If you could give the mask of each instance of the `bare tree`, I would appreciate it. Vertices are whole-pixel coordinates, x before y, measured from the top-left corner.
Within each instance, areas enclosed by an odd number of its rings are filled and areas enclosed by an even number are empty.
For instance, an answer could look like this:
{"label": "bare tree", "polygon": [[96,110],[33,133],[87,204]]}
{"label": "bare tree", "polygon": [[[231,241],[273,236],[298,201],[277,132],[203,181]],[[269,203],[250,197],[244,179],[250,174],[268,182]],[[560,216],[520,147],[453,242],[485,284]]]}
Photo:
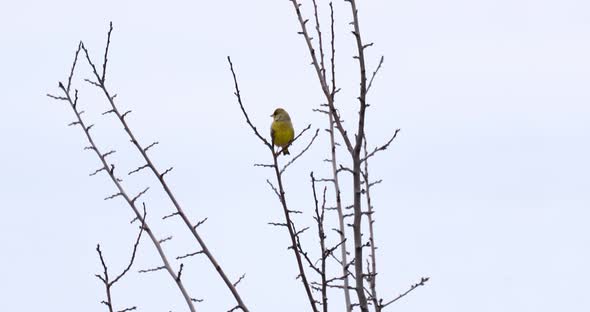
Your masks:
{"label": "bare tree", "polygon": [[[253,166],[272,169],[273,179],[267,179],[267,183],[276,195],[283,213],[284,221],[268,223],[279,228],[286,228],[289,235],[289,247],[292,251],[301,284],[305,292],[309,309],[314,312],[329,312],[329,288],[341,289],[346,311],[350,312],[357,307],[363,312],[368,312],[371,307],[376,312],[381,311],[428,281],[429,277],[423,277],[403,293],[387,301],[378,296],[377,278],[378,274],[375,231],[375,210],[371,201],[372,190],[381,180],[371,181],[369,162],[371,158],[391,145],[401,129],[394,129],[389,141],[369,149],[367,143],[366,118],[369,106],[366,98],[384,61],[382,56],[370,78],[367,74],[366,50],[374,44],[363,41],[356,0],[345,0],[350,8],[351,28],[355,45],[354,58],[358,63],[358,116],[352,128],[346,129],[335,101],[339,90],[336,83],[336,62],[334,6],[330,1],[329,40],[323,38],[319,4],[312,0],[316,46],[307,27],[309,20],[305,18],[298,0],[289,0],[293,6],[297,20],[322,91],[324,103],[312,110],[326,115],[326,128],[329,138],[329,178],[316,178],[312,170],[310,174],[313,202],[313,226],[298,226],[293,217],[303,212],[290,209],[283,173],[308,151],[319,135],[319,129],[309,132],[311,125],[306,126],[286,147],[275,149],[273,142],[260,133],[249,117],[241,96],[236,71],[230,57],[227,58],[233,81],[234,93],[241,111],[252,132],[269,151],[269,160]],[[232,282],[196,229],[208,219],[192,222],[164,178],[174,167],[161,170],[154,164],[148,153],[158,142],[142,145],[126,120],[132,110],[121,112],[116,103],[116,96],[107,86],[107,68],[113,28],[111,22],[101,65],[96,66],[86,45],[80,42],[66,83],[59,82],[60,95],[47,94],[53,99],[66,102],[72,109],[76,119],[69,125],[80,126],[89,144],[85,149],[94,151],[102,165],[89,175],[105,172],[118,190],[104,200],[122,197],[132,211],[135,220],[141,224],[128,265],[113,279],[100,246],[96,248],[103,269],[102,273],[96,275],[105,286],[106,300],[102,301],[111,312],[115,311],[111,293],[112,287],[129,272],[133,265],[142,235],[145,231],[163,263],[153,268],[138,270],[142,273],[166,270],[183,297],[189,310],[196,311],[195,303],[202,301],[189,295],[182,278],[184,263],[180,262],[176,271],[161,245],[173,237],[158,238],[146,221],[146,202],[141,203],[143,214],[137,201],[151,188],[147,186],[134,195],[130,195],[115,169],[115,164],[107,157],[117,151],[102,152],[92,135],[93,124],[88,124],[82,116],[84,111],[80,109],[78,90],[71,86],[81,52],[91,70],[92,78],[83,80],[96,87],[105,98],[108,108],[102,115],[115,117],[143,162],[126,174],[131,175],[146,169],[152,174],[174,207],[174,211],[161,219],[179,217],[196,242],[188,248],[198,249],[176,257],[176,261],[199,255],[205,256],[236,301],[230,311],[249,311],[236,287],[245,278],[245,274]],[[314,227],[318,244],[313,249],[303,245],[302,235]],[[349,176],[341,177],[343,173],[350,174],[350,182],[353,187],[352,194],[343,194],[340,183]],[[329,239],[326,223],[333,222],[337,224],[336,237]],[[291,159],[281,158],[283,150],[291,146],[298,151]],[[306,144],[299,144],[305,133],[313,133]],[[339,274],[330,275],[329,266],[337,266]],[[350,160],[351,166],[341,164],[342,154]],[[343,205],[346,197],[352,200],[350,207]],[[118,311],[130,311],[138,308],[134,306]],[[330,211],[336,211],[332,220]],[[348,207],[352,213],[345,213]],[[333,200],[334,206],[327,204]]]}

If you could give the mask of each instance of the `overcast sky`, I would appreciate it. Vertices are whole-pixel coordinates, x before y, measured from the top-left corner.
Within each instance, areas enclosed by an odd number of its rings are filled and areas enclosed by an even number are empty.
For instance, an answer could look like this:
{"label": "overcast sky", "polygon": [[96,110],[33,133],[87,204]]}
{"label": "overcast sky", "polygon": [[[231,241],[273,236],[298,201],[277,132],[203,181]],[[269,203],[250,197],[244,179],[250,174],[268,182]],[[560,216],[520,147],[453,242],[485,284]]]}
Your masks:
{"label": "overcast sky", "polygon": [[[0,5],[0,82],[1,98],[0,129],[2,176],[0,183],[0,277],[2,311],[103,311],[104,288],[94,275],[102,271],[95,247],[99,242],[113,275],[126,266],[137,231],[129,207],[120,199],[103,201],[116,190],[105,174],[87,176],[100,166],[94,154],[82,150],[87,144],[79,128],[66,127],[75,118],[67,104],[48,99],[45,93],[58,93],[57,82],[66,80],[78,40],[83,40],[98,63],[102,56],[109,20],[115,23],[106,82],[122,110],[133,109],[128,121],[142,144],[160,141],[151,154],[159,169],[175,166],[167,180],[192,220],[209,219],[199,230],[227,273],[235,280],[246,272],[239,289],[251,311],[306,311],[307,305],[285,231],[266,224],[283,220],[280,205],[265,181],[273,178],[271,170],[253,167],[254,163],[269,162],[269,155],[245,123],[235,99],[226,56],[232,56],[246,107],[254,123],[266,134],[274,107],[287,108],[298,131],[310,123],[314,129],[327,127],[325,116],[313,112],[324,100],[290,1],[63,1],[49,1],[6,1]],[[385,181],[373,189],[378,250],[378,293],[387,301],[426,275],[431,281],[391,307],[389,311],[590,311],[588,292],[590,253],[590,2],[580,0],[358,1],[364,41],[376,43],[366,54],[371,73],[383,54],[386,60],[369,94],[368,137],[370,147],[384,142],[397,127],[402,130],[390,148],[372,159],[371,176]],[[80,90],[80,104],[102,150],[118,149],[113,157],[131,194],[151,184],[152,188],[145,198],[155,233],[162,238],[174,234],[174,239],[164,245],[171,258],[199,249],[178,220],[160,220],[174,209],[148,171],[129,177],[124,173],[142,164],[114,117],[100,115],[109,108],[97,89],[82,81],[90,76],[87,65],[81,63],[73,85]],[[154,247],[144,238],[134,270],[112,289],[116,309],[137,305],[140,311],[186,311],[182,298],[165,271],[138,275],[137,270],[160,266]],[[336,0],[337,81],[342,90],[336,99],[348,126],[354,125],[357,107],[358,72],[350,26],[350,8],[344,1]],[[287,198],[292,209],[305,211],[295,219],[299,227],[313,226],[310,171],[327,178],[327,135],[323,130],[319,140],[285,175]],[[206,300],[196,306],[200,311],[226,311],[235,304],[206,258],[186,259],[183,278],[191,295]],[[328,31],[328,2],[319,0],[325,35]],[[334,290],[329,298],[334,310],[342,310],[341,292]],[[313,230],[303,242],[317,256]],[[310,19],[311,1],[302,0],[304,13]],[[344,190],[350,189],[349,176],[343,175]],[[345,205],[353,201],[350,191],[344,197]],[[305,140],[290,149],[300,152]]]}

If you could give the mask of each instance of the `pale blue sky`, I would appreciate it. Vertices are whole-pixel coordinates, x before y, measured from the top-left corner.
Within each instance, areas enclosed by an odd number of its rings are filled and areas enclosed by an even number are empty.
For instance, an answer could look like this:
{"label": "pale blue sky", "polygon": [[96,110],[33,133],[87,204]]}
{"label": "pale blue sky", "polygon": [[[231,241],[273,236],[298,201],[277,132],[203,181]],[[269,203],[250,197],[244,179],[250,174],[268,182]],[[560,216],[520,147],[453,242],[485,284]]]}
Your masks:
{"label": "pale blue sky", "polygon": [[[121,200],[103,201],[115,189],[105,176],[87,177],[99,164],[94,155],[81,150],[86,144],[80,130],[65,126],[74,119],[70,108],[45,97],[46,92],[57,93],[57,81],[66,79],[78,40],[83,39],[95,57],[101,58],[109,20],[115,23],[108,73],[109,85],[122,109],[133,109],[130,124],[143,144],[159,140],[152,154],[159,168],[176,167],[167,179],[192,219],[210,218],[200,231],[228,274],[234,278],[247,274],[239,289],[252,311],[301,311],[307,308],[285,232],[266,224],[283,218],[278,201],[265,182],[272,172],[251,165],[268,159],[267,152],[247,127],[236,103],[226,57],[232,55],[246,107],[259,129],[267,129],[272,111],[278,105],[288,109],[298,130],[310,123],[322,129],[327,123],[323,116],[312,112],[323,100],[292,6],[288,1],[112,1],[94,2],[58,1],[8,1],[0,6],[0,85],[3,107],[0,117],[1,162],[4,166],[0,185],[1,307],[7,311],[104,311],[102,285],[93,275],[101,270],[94,248],[100,242],[110,267],[116,271],[125,265],[135,236],[129,208]],[[590,3],[586,1],[457,1],[358,1],[365,42],[376,42],[367,52],[371,72],[383,54],[386,61],[370,93],[369,144],[383,143],[396,127],[403,130],[388,151],[374,158],[371,175],[385,181],[374,189],[379,265],[379,293],[388,300],[425,275],[432,281],[395,305],[389,311],[588,311],[590,216]],[[143,276],[135,270],[159,265],[153,246],[144,239],[134,271],[113,289],[117,309],[137,304],[141,311],[184,311],[183,300],[164,271]],[[100,147],[119,149],[112,159],[122,168],[133,169],[140,161],[116,121],[99,113],[108,109],[99,92],[80,80],[90,77],[84,66],[75,83]],[[357,69],[349,27],[350,9],[344,1],[336,0],[338,81],[343,90],[337,101],[349,125],[356,116]],[[323,132],[319,142],[286,175],[287,197],[293,208],[307,212],[296,220],[301,225],[313,225],[309,170],[326,175],[327,138]],[[133,193],[153,184],[148,200],[149,215],[158,236],[176,235],[165,246],[171,257],[194,251],[186,246],[193,243],[178,221],[158,221],[173,209],[146,171],[124,181]],[[192,296],[206,300],[197,306],[203,311],[226,311],[234,305],[222,282],[203,257],[185,261],[185,282]],[[329,304],[339,307],[340,293],[335,291]],[[310,17],[311,1],[303,1],[305,14]],[[316,247],[310,235],[305,245]]]}

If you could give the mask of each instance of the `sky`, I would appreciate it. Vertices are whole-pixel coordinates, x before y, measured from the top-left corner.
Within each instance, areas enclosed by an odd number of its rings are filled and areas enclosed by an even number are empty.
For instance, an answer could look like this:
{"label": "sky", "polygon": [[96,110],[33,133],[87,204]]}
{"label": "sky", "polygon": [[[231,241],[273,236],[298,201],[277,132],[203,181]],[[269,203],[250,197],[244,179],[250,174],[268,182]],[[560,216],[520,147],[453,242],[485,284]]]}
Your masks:
{"label": "sky", "polygon": [[[137,232],[129,207],[120,199],[104,201],[115,189],[105,174],[88,177],[99,165],[95,155],[83,150],[86,143],[80,129],[67,126],[75,116],[65,103],[48,99],[47,93],[58,94],[57,83],[67,78],[76,46],[82,39],[97,62],[101,60],[110,20],[114,25],[106,80],[121,110],[132,109],[129,124],[141,143],[161,142],[150,153],[159,169],[175,166],[166,179],[191,220],[208,219],[199,232],[233,281],[246,274],[238,289],[252,311],[304,311],[308,308],[285,231],[266,223],[283,221],[281,207],[265,179],[273,179],[272,171],[252,164],[270,162],[270,155],[248,127],[234,97],[233,82],[226,58],[232,56],[245,106],[253,122],[265,135],[273,109],[283,107],[290,113],[297,131],[310,124],[321,132],[316,144],[285,173],[286,196],[291,208],[305,212],[294,220],[299,227],[314,226],[310,175],[329,176],[326,116],[313,112],[324,100],[292,6],[289,1],[93,1],[9,1],[0,5],[0,84],[1,96],[0,131],[2,174],[0,192],[0,267],[2,308],[8,311],[105,311],[103,284],[94,276],[102,270],[95,248],[99,242],[112,275],[126,267]],[[368,97],[367,129],[370,148],[384,143],[398,127],[401,131],[389,148],[371,159],[370,177],[384,180],[372,190],[378,259],[378,294],[388,301],[426,275],[430,281],[387,309],[391,311],[589,311],[586,280],[590,279],[590,228],[590,147],[590,3],[586,1],[464,0],[436,1],[358,1],[363,39],[375,44],[367,50],[367,66],[372,73],[383,54],[385,60]],[[117,149],[111,160],[116,162],[130,194],[152,186],[145,199],[152,228],[158,237],[175,236],[163,245],[170,258],[198,250],[179,219],[160,220],[174,209],[148,171],[130,177],[125,173],[143,164],[115,119],[100,114],[109,108],[98,90],[83,81],[91,75],[86,64],[81,64],[73,82],[100,149]],[[143,238],[133,270],[112,289],[116,310],[136,305],[139,311],[187,311],[181,296],[166,272],[136,273],[160,265],[154,246]],[[335,99],[348,128],[355,124],[359,79],[348,3],[335,0],[337,83],[342,90]],[[206,258],[196,257],[184,261],[183,279],[191,296],[205,300],[197,305],[199,311],[228,311],[235,303]],[[323,33],[329,33],[328,2],[318,0]],[[342,310],[342,293],[333,289],[329,303],[333,311]],[[302,242],[317,257],[317,243],[311,230]],[[343,175],[344,203],[351,204],[350,177]],[[311,19],[311,1],[302,1],[304,14]],[[302,149],[310,135],[291,148],[293,155]],[[342,149],[340,158],[345,166],[350,161]]]}

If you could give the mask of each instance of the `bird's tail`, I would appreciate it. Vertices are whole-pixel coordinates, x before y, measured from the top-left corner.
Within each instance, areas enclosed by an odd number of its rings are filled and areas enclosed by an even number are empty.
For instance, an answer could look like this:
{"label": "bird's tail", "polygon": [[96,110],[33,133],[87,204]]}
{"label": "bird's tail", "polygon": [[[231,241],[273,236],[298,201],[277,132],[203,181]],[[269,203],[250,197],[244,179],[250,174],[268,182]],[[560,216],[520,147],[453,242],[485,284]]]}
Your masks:
{"label": "bird's tail", "polygon": [[290,154],[288,150],[288,148],[284,148],[283,151],[283,155],[289,155]]}

